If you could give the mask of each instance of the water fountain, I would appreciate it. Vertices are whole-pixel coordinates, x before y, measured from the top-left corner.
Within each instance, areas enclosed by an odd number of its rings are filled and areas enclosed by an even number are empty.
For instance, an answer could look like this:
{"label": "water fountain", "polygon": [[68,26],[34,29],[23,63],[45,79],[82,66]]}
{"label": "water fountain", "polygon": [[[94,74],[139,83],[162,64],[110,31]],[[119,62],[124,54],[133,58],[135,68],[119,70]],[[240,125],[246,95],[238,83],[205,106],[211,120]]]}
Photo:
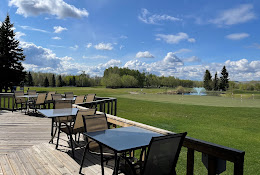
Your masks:
{"label": "water fountain", "polygon": [[192,95],[206,95],[206,94],[205,90],[206,92],[205,88],[201,87],[194,87],[193,90],[193,92],[189,94]]}

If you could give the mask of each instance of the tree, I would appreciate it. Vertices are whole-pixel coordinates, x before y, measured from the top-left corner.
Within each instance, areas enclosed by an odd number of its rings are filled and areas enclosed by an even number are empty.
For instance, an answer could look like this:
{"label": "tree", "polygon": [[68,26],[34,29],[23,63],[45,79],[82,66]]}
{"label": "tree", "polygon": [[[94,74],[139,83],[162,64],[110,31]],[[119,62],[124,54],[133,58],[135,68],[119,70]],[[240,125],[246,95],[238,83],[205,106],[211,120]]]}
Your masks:
{"label": "tree", "polygon": [[47,77],[45,77],[44,83],[44,87],[49,87],[49,82]]}
{"label": "tree", "polygon": [[58,78],[58,82],[57,86],[60,87],[64,86],[63,85],[63,83],[61,75],[59,75]]}
{"label": "tree", "polygon": [[213,90],[218,91],[219,89],[219,80],[217,75],[217,71],[215,74],[215,76],[213,80],[213,84],[212,82],[213,86]]}
{"label": "tree", "polygon": [[206,70],[204,76],[204,78],[203,85],[206,90],[212,90],[212,78],[211,80],[212,77],[209,70]]}
{"label": "tree", "polygon": [[19,85],[25,79],[26,73],[23,66],[22,65],[21,61],[25,61],[25,57],[23,54],[23,49],[19,47],[19,41],[15,39],[15,34],[13,30],[13,24],[11,24],[9,15],[7,14],[5,21],[3,21],[0,27],[0,68],[1,72],[0,79],[0,90],[2,93],[2,89],[5,89],[6,93],[8,89],[9,88]]}
{"label": "tree", "polygon": [[27,76],[27,85],[29,86],[33,86],[34,84],[32,76],[30,72],[29,72]]}
{"label": "tree", "polygon": [[220,78],[220,82],[219,89],[223,91],[225,91],[229,88],[229,84],[228,73],[225,66],[223,66],[221,73],[222,76]]}
{"label": "tree", "polygon": [[77,77],[73,76],[72,81],[72,86],[76,86],[76,78]]}
{"label": "tree", "polygon": [[56,81],[54,73],[52,76],[52,81],[51,85],[52,87],[56,87]]}

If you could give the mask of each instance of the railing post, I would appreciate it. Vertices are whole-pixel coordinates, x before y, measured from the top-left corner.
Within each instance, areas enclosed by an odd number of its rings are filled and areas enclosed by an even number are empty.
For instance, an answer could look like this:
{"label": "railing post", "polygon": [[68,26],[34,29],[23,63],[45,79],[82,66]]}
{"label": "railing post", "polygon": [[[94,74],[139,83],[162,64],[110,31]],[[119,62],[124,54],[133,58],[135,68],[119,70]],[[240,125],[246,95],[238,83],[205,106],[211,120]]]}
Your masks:
{"label": "railing post", "polygon": [[194,173],[194,149],[188,148],[187,155],[187,173],[185,174],[189,175],[193,175]]}
{"label": "railing post", "polygon": [[243,175],[244,163],[244,155],[242,156],[240,156],[238,160],[235,162],[234,163],[234,175]]}
{"label": "railing post", "polygon": [[108,102],[107,105],[107,114],[110,114],[110,104],[111,100],[110,99],[106,102]]}
{"label": "railing post", "polygon": [[115,109],[114,114],[116,117],[117,113],[117,99],[115,99]]}
{"label": "railing post", "polygon": [[216,168],[217,162],[217,161],[216,157],[209,155],[208,156],[208,175],[216,175],[216,169],[217,167]]}
{"label": "railing post", "polygon": [[111,103],[111,114],[112,116],[114,112],[113,107],[113,102],[114,100],[112,98]]}
{"label": "railing post", "polygon": [[10,97],[8,97],[8,109],[10,109]]}

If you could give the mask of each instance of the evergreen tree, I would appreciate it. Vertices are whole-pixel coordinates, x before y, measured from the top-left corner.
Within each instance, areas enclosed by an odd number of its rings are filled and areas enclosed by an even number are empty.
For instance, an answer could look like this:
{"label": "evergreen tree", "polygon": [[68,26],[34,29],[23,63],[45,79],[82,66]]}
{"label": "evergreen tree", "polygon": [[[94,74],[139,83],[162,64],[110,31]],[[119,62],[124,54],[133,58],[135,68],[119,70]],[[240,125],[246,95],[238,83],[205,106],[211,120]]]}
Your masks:
{"label": "evergreen tree", "polygon": [[49,87],[49,82],[47,76],[44,81],[44,87]]}
{"label": "evergreen tree", "polygon": [[77,77],[73,76],[72,81],[72,86],[76,86],[76,78]]}
{"label": "evergreen tree", "polygon": [[212,82],[213,86],[213,90],[218,91],[219,89],[219,80],[217,76],[217,72],[216,71],[215,76],[213,80],[213,84]]}
{"label": "evergreen tree", "polygon": [[223,66],[221,73],[222,76],[220,78],[220,82],[219,89],[225,91],[229,88],[229,84],[228,73],[225,66]]}
{"label": "evergreen tree", "polygon": [[52,77],[52,82],[51,86],[54,87],[56,87],[56,81],[54,73]]}
{"label": "evergreen tree", "polygon": [[61,87],[63,86],[63,83],[61,75],[59,75],[58,80],[58,85],[56,86]]}
{"label": "evergreen tree", "polygon": [[212,78],[211,74],[209,70],[206,70],[204,76],[204,78],[203,85],[206,90],[212,90]]}
{"label": "evergreen tree", "polygon": [[33,86],[34,84],[32,76],[30,72],[29,72],[27,76],[27,85],[29,86]]}
{"label": "evergreen tree", "polygon": [[0,30],[0,68],[1,72],[0,79],[0,91],[1,93],[3,88],[6,91],[13,86],[16,86],[20,84],[25,79],[26,73],[23,66],[22,65],[21,61],[25,61],[25,56],[23,55],[23,51],[24,50],[19,47],[19,41],[15,39],[15,34],[13,30],[13,24],[11,24],[10,19],[8,14],[5,19],[6,20],[1,23]]}

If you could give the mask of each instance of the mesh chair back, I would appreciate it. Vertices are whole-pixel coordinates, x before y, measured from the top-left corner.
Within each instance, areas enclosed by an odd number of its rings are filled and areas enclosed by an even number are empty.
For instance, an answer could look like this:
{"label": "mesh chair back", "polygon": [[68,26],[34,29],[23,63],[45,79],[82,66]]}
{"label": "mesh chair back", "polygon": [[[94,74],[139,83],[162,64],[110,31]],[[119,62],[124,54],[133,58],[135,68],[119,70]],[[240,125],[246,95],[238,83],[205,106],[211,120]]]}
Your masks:
{"label": "mesh chair back", "polygon": [[96,110],[95,108],[91,108],[89,109],[80,109],[77,113],[77,115],[75,120],[74,127],[72,128],[77,129],[82,128],[84,132],[84,126],[83,117],[81,116],[86,115],[95,115],[96,111]]}
{"label": "mesh chair back", "polygon": [[16,97],[19,96],[23,96],[24,94],[24,92],[22,91],[16,91],[14,92],[15,98],[15,102],[18,103],[25,103],[26,102],[26,98],[20,97]]}
{"label": "mesh chair back", "polygon": [[82,103],[83,103],[85,99],[85,95],[80,95],[82,96],[77,96],[75,102],[75,104]]}
{"label": "mesh chair back", "polygon": [[48,94],[46,100],[47,101],[51,101],[52,99],[52,94],[53,94],[57,93],[54,91],[52,92],[48,92]]}
{"label": "mesh chair back", "polygon": [[54,102],[54,108],[56,109],[71,108],[72,108],[72,101],[70,100],[58,100]]}
{"label": "mesh chair back", "polygon": [[39,93],[35,104],[44,104],[45,102],[46,97],[46,93],[40,93],[40,95]]}
{"label": "mesh chair back", "polygon": [[62,98],[61,94],[51,94],[52,98],[53,101],[57,100],[61,100]]}
{"label": "mesh chair back", "polygon": [[86,98],[86,102],[90,102],[95,100],[95,98],[96,94],[88,94]]}
{"label": "mesh chair back", "polygon": [[144,168],[144,172],[141,174],[148,175],[174,175],[176,174],[175,169],[179,155],[184,139],[187,133],[185,131],[185,133],[166,135],[167,136],[153,137],[150,142],[149,146],[145,163]]}
{"label": "mesh chair back", "polygon": [[37,95],[36,90],[28,90],[27,93],[29,95],[36,95],[36,93]]}
{"label": "mesh chair back", "polygon": [[65,98],[73,98],[74,97],[73,92],[64,92],[65,96]]}

